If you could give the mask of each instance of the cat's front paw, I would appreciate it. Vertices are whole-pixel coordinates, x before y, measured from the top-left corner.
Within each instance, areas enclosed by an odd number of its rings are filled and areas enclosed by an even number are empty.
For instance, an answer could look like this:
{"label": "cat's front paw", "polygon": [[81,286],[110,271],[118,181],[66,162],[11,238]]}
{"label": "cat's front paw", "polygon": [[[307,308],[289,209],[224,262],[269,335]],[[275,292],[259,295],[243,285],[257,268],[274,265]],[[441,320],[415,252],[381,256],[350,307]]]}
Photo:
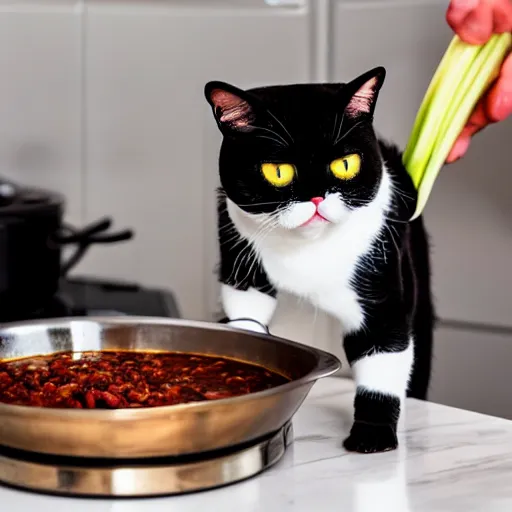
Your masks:
{"label": "cat's front paw", "polygon": [[392,424],[386,425],[363,422],[356,421],[353,425],[349,436],[343,443],[345,449],[349,451],[361,453],[375,453],[388,451],[396,449],[398,445],[398,441],[396,431],[396,426]]}

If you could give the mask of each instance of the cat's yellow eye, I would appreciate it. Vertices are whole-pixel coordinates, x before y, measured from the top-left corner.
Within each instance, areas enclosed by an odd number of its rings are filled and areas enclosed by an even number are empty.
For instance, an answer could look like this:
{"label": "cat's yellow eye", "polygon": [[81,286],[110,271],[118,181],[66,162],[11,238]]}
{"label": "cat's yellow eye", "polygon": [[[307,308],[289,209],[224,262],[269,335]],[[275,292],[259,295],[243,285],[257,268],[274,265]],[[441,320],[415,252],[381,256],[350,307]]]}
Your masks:
{"label": "cat's yellow eye", "polygon": [[261,170],[266,180],[273,185],[277,187],[283,187],[289,185],[293,180],[295,176],[296,170],[295,166],[291,164],[283,164],[265,163],[261,165]]}
{"label": "cat's yellow eye", "polygon": [[359,173],[361,165],[361,157],[357,154],[351,154],[338,159],[331,162],[330,167],[331,172],[339,179],[344,180],[349,180],[355,177]]}

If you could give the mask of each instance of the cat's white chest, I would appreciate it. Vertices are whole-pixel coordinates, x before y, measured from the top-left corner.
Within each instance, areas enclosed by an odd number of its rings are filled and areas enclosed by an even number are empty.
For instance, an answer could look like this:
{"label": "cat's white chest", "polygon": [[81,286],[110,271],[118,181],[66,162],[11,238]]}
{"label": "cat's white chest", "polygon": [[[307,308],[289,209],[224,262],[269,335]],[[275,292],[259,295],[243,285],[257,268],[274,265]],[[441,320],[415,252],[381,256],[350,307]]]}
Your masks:
{"label": "cat's white chest", "polygon": [[317,240],[307,240],[297,246],[280,239],[270,240],[261,247],[260,255],[263,266],[270,280],[277,289],[287,291],[306,299],[315,306],[339,318],[346,330],[358,329],[364,320],[362,308],[358,300],[358,296],[351,283],[361,253],[358,242],[347,244],[347,234],[340,229]]}
{"label": "cat's white chest", "polygon": [[364,312],[358,291],[354,289],[353,278],[362,258],[368,254],[384,226],[384,213],[389,203],[391,183],[388,174],[384,173],[379,191],[374,201],[366,206],[350,212],[340,223],[325,226],[316,232],[316,236],[306,236],[278,227],[261,237],[261,226],[258,219],[246,214],[229,200],[227,204],[229,214],[240,234],[251,242],[270,281],[276,289],[286,291],[305,299],[315,306],[339,319],[345,332],[358,330],[364,324]]}

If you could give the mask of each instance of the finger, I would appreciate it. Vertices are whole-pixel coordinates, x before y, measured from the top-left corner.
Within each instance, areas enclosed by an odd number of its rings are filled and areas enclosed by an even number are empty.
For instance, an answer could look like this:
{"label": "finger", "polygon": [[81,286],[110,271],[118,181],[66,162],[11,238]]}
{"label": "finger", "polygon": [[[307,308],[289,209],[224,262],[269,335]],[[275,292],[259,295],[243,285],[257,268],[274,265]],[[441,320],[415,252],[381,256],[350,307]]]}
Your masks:
{"label": "finger", "polygon": [[467,151],[471,141],[471,137],[486,126],[491,122],[487,116],[482,100],[477,106],[455,143],[448,156],[446,162],[451,163],[461,158]]}
{"label": "finger", "polygon": [[494,33],[505,33],[512,32],[512,1],[508,0],[494,0]]}
{"label": "finger", "polygon": [[456,32],[463,21],[466,17],[473,9],[477,7],[481,0],[452,0],[448,8],[446,15],[446,19],[451,28]]}
{"label": "finger", "polygon": [[494,26],[493,12],[492,5],[486,2],[481,2],[475,9],[471,10],[459,24],[456,30],[457,33],[462,40],[470,44],[480,45],[486,43],[492,35]]}
{"label": "finger", "polygon": [[505,61],[501,70],[500,75],[488,94],[485,101],[486,111],[487,116],[494,122],[502,121],[512,114],[512,54],[510,54]]}
{"label": "finger", "polygon": [[512,115],[512,53],[506,60],[502,68],[500,76],[490,90],[475,109],[454,145],[447,158],[447,163],[452,163],[462,157],[467,151],[471,141],[471,137],[484,128],[489,124],[503,120],[510,115]]}
{"label": "finger", "polygon": [[472,136],[494,121],[488,116],[487,109],[487,100],[485,96],[478,104],[471,115],[464,129],[464,133]]}
{"label": "finger", "polygon": [[452,163],[461,158],[467,151],[469,147],[472,138],[468,135],[461,135],[455,143],[446,160],[448,164]]}

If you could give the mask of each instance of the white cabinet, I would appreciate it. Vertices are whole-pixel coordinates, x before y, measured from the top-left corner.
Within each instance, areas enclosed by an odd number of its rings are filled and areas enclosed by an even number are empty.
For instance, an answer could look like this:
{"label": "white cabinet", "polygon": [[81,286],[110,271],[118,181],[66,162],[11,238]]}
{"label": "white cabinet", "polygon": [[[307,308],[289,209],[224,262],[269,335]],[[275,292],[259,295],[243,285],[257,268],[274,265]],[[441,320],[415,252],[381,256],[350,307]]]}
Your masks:
{"label": "white cabinet", "polygon": [[0,2],[0,175],[24,184],[44,187],[62,192],[66,196],[68,204],[68,217],[74,222],[81,222],[82,191],[81,142],[81,66],[80,59],[81,25],[80,14],[77,10],[78,0],[41,1],[37,2]]}
{"label": "white cabinet", "polygon": [[130,278],[144,284],[166,287],[176,292],[184,317],[208,318],[214,310],[216,250],[215,189],[217,182],[217,158],[220,138],[203,95],[204,83],[214,79],[230,81],[242,87],[309,80],[311,37],[307,8],[300,5],[272,6],[263,1],[173,1],[118,2],[107,0],[87,1],[85,16],[85,157],[87,164],[85,187],[87,220],[92,220],[106,213],[114,217],[117,225],[134,227],[136,239],[124,245],[93,249],[78,270],[110,277]]}
{"label": "white cabinet", "polygon": [[509,362],[512,361],[512,330],[495,328],[486,330],[467,327],[454,322],[441,326],[437,331],[432,372],[432,383],[429,397],[431,401],[488,414],[512,419],[512,410],[510,392],[512,381]]}

